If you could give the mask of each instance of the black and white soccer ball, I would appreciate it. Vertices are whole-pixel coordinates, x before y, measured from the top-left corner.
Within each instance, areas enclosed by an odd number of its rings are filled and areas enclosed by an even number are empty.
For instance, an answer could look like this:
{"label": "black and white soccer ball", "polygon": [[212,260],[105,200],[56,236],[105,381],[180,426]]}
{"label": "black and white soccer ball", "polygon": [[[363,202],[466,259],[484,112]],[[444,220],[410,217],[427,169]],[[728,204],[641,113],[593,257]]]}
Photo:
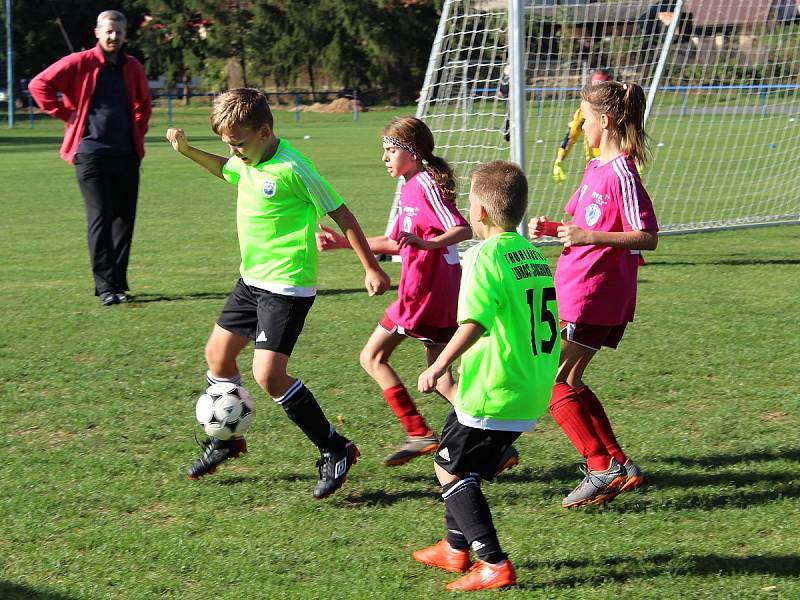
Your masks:
{"label": "black and white soccer ball", "polygon": [[208,387],[205,393],[198,398],[196,405],[196,417],[207,435],[224,440],[243,435],[253,422],[255,415],[255,404],[249,392],[241,386],[231,383],[215,383]]}

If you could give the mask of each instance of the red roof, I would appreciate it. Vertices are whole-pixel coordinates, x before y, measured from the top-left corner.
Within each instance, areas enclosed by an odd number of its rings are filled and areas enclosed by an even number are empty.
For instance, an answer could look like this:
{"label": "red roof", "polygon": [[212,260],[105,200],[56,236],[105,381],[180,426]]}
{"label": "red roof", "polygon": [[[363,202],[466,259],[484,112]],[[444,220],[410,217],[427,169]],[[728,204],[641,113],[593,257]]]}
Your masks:
{"label": "red roof", "polygon": [[686,0],[683,6],[682,13],[692,13],[694,24],[698,26],[727,25],[761,23],[767,21],[774,0],[749,0],[745,1],[737,0]]}

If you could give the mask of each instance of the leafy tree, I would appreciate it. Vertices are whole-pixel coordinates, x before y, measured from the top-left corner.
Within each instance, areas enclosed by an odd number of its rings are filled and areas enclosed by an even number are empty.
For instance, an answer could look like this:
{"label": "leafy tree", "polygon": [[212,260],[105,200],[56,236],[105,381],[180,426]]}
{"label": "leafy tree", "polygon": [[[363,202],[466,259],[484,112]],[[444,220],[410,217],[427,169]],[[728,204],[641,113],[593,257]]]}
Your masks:
{"label": "leafy tree", "polygon": [[201,72],[208,50],[208,26],[212,23],[204,16],[203,9],[207,7],[202,0],[137,0],[136,5],[145,13],[140,30],[139,43],[141,49],[148,57],[146,68],[149,76],[164,76],[168,89],[178,84],[182,85],[182,96],[185,104],[189,104],[190,94],[190,84],[192,76]]}
{"label": "leafy tree", "polygon": [[[71,52],[91,48],[97,43],[93,32],[98,14],[105,10],[119,10],[126,15],[128,22],[128,51],[140,58],[137,46],[137,37],[141,14],[130,2],[110,2],[103,0],[69,0],[32,2],[25,0],[14,0],[12,4],[13,18],[14,71],[17,79],[28,80],[57,60]],[[1,3],[0,13],[5,21],[5,3]]]}

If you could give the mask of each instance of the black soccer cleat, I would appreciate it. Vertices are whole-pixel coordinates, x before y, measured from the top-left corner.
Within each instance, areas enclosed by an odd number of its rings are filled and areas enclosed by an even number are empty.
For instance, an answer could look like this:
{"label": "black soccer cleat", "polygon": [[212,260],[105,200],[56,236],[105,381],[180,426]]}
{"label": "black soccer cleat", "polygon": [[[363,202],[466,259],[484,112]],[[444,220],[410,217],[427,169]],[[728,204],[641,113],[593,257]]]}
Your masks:
{"label": "black soccer cleat", "polygon": [[236,458],[248,451],[244,437],[227,440],[222,440],[211,436],[202,442],[198,442],[203,449],[201,456],[192,463],[187,472],[188,478],[194,480],[198,479],[204,475],[210,474],[215,472],[218,464],[229,458]]}
{"label": "black soccer cleat", "polygon": [[343,449],[335,451],[324,451],[316,464],[319,474],[319,478],[312,493],[316,499],[322,499],[331,495],[343,485],[350,467],[357,462],[360,452],[353,442],[349,441]]}

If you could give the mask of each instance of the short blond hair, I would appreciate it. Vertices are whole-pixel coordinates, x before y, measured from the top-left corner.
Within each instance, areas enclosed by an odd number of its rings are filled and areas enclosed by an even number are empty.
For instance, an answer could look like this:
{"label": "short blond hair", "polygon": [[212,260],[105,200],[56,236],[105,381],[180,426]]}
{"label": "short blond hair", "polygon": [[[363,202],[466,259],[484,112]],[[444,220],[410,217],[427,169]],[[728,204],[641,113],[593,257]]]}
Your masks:
{"label": "short blond hair", "polygon": [[517,227],[525,215],[528,203],[528,184],[526,176],[520,167],[516,163],[508,161],[494,161],[479,166],[471,172],[471,188],[470,192],[485,208],[490,218],[494,224],[506,230],[511,230]]}
{"label": "short blond hair", "polygon": [[250,88],[234,88],[219,95],[214,101],[210,119],[212,130],[218,135],[237,127],[244,127],[255,131],[266,125],[273,128],[273,117],[265,95],[258,90]]}
{"label": "short blond hair", "polygon": [[118,11],[114,10],[106,10],[99,14],[96,20],[96,27],[101,27],[103,21],[108,20],[120,23],[124,29],[127,29],[127,20],[124,14]]}

